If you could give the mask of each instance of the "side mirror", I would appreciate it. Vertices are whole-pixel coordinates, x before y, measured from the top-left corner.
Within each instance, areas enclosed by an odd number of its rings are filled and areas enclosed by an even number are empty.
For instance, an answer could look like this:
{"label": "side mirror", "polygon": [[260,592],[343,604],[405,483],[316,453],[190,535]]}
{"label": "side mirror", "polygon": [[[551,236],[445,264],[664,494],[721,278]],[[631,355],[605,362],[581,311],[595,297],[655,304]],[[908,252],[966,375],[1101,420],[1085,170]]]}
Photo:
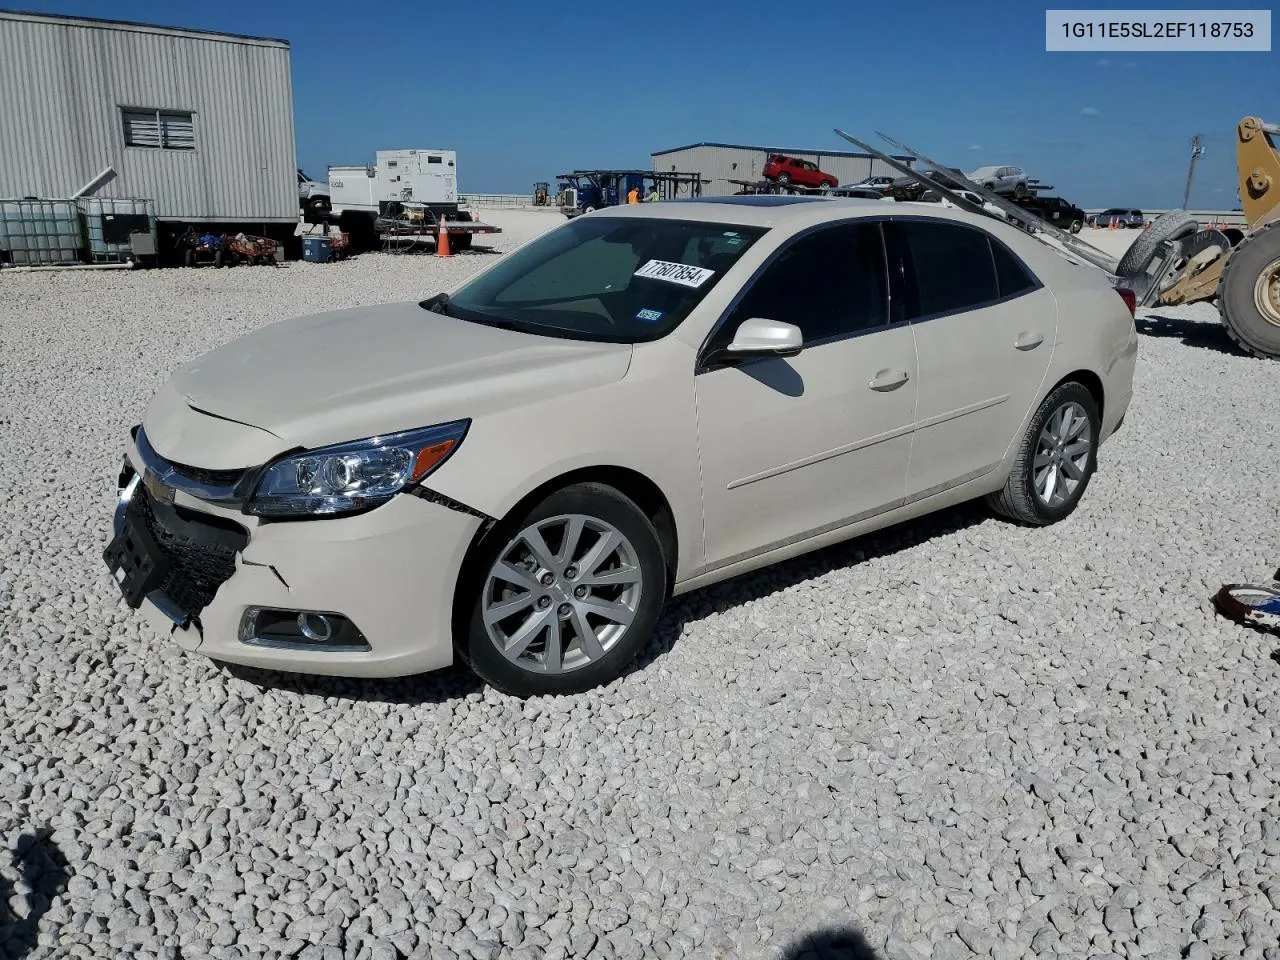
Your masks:
{"label": "side mirror", "polygon": [[802,331],[796,325],[762,318],[749,318],[739,325],[732,341],[725,349],[729,357],[743,357],[768,355],[779,356],[793,356],[800,352],[803,342]]}

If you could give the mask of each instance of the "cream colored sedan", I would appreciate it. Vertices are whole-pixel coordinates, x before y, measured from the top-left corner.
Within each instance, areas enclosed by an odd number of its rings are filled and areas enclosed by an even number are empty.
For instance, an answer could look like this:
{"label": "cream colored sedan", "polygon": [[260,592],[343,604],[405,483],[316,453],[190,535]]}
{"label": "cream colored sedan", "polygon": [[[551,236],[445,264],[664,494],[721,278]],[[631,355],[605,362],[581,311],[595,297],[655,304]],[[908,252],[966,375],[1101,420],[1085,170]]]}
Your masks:
{"label": "cream colored sedan", "polygon": [[620,207],[574,219],[505,256],[459,288],[423,301],[339,311],[277,322],[178,368],[129,439],[107,563],[129,605],[142,608],[183,647],[221,661],[292,671],[349,676],[403,676],[466,661],[484,680],[517,696],[577,692],[618,677],[647,642],[667,597],[975,497],[1016,521],[1036,525],[1058,522],[1074,511],[1096,467],[1099,447],[1120,424],[1130,400],[1137,342],[1130,305],[1099,270],[1069,260],[1010,225],[935,205],[785,196],[753,196]]}

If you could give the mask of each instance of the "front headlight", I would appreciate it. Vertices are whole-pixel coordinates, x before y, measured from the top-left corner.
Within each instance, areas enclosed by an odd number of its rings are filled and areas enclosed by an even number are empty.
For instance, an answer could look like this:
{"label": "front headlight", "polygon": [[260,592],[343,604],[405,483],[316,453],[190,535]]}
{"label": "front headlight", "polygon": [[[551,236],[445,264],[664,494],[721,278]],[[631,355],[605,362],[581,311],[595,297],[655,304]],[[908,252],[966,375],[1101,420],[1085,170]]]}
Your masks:
{"label": "front headlight", "polygon": [[244,509],[247,514],[268,517],[340,514],[381,505],[398,493],[420,482],[451,455],[463,438],[471,421],[461,420],[435,426],[326,447],[287,456],[267,467]]}

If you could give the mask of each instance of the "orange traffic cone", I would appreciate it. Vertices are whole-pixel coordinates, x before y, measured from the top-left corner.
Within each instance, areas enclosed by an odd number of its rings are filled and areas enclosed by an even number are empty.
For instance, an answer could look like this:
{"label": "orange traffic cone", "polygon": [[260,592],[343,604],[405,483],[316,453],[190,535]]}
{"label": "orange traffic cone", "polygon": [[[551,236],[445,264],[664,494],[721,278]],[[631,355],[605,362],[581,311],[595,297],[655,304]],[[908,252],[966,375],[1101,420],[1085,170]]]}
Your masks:
{"label": "orange traffic cone", "polygon": [[439,222],[436,256],[441,257],[452,257],[448,235],[447,224],[443,216]]}

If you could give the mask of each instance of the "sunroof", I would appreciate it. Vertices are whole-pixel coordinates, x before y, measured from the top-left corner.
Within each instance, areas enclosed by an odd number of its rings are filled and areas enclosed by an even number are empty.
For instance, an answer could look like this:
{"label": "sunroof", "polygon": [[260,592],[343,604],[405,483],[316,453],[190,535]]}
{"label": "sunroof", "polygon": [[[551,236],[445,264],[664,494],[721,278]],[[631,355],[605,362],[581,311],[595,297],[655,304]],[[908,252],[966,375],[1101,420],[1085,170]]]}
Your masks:
{"label": "sunroof", "polygon": [[822,202],[827,198],[816,196],[794,195],[744,195],[740,196],[721,196],[698,198],[680,198],[688,202],[721,203],[751,206],[768,207],[787,205],[806,202]]}

